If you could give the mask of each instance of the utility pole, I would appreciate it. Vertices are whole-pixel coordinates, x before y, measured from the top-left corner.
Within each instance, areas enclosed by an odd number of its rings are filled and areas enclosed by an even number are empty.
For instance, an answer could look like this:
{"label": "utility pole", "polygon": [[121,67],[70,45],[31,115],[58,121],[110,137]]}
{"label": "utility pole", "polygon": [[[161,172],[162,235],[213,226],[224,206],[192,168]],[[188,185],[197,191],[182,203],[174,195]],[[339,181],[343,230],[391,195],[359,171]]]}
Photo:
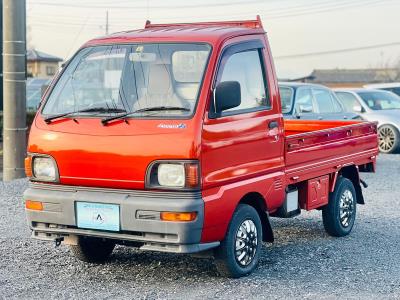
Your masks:
{"label": "utility pole", "polygon": [[[2,14],[3,8],[3,0],[0,0],[0,53],[3,53],[3,12]],[[3,62],[1,58],[0,60],[0,110],[2,113],[3,109]],[[2,131],[0,134],[2,135]]]}
{"label": "utility pole", "polygon": [[106,32],[105,32],[107,36],[109,33],[109,12],[107,9],[106,14],[106,24],[105,28]]}
{"label": "utility pole", "polygon": [[25,177],[24,168],[24,159],[26,155],[26,134],[27,130],[26,123],[26,0],[3,0],[3,71],[4,87],[3,96],[4,104],[3,127],[3,181],[9,181],[18,178]]}

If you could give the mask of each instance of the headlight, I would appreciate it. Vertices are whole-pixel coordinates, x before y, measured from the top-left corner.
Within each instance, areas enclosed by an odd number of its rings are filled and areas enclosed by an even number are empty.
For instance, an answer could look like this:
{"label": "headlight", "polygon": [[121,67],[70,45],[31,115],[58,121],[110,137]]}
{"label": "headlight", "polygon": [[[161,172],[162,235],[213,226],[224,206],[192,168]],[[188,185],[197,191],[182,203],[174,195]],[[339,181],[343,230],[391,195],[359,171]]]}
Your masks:
{"label": "headlight", "polygon": [[49,157],[41,156],[35,156],[37,157],[33,157],[32,169],[33,173],[33,178],[40,181],[56,181],[58,176],[57,175],[57,168],[53,159]]}
{"label": "headlight", "polygon": [[184,165],[180,164],[159,164],[158,167],[158,182],[161,186],[172,187],[184,187],[185,183],[185,174]]}
{"label": "headlight", "polygon": [[181,189],[194,189],[199,188],[200,183],[199,176],[199,171],[198,162],[190,161],[159,161],[151,164],[148,170],[147,178],[146,183],[147,187],[154,188]]}

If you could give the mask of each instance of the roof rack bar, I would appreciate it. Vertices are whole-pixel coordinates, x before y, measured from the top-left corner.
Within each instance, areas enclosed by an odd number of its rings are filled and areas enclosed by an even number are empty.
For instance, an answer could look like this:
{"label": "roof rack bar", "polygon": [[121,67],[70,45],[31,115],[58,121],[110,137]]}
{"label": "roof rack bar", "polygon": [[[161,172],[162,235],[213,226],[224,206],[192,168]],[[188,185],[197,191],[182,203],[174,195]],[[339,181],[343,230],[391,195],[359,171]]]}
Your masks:
{"label": "roof rack bar", "polygon": [[205,22],[185,23],[181,23],[159,24],[152,24],[148,19],[145,24],[145,28],[159,28],[171,26],[188,26],[192,25],[207,26],[229,26],[236,27],[257,28],[263,28],[263,27],[260,16],[258,15],[257,14],[256,20],[247,20],[229,21]]}

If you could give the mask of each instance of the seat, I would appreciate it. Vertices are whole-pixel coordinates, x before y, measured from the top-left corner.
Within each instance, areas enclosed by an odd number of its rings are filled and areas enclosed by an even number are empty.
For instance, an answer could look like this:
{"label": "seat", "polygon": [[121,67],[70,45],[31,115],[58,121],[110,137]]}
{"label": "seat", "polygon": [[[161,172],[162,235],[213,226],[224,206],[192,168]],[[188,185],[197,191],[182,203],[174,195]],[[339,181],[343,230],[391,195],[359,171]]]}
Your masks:
{"label": "seat", "polygon": [[136,109],[149,107],[162,106],[169,106],[188,107],[188,104],[184,105],[186,104],[174,93],[174,90],[170,75],[170,72],[165,64],[156,64],[158,63],[149,65],[148,77],[148,81],[147,88],[142,97],[134,105]]}

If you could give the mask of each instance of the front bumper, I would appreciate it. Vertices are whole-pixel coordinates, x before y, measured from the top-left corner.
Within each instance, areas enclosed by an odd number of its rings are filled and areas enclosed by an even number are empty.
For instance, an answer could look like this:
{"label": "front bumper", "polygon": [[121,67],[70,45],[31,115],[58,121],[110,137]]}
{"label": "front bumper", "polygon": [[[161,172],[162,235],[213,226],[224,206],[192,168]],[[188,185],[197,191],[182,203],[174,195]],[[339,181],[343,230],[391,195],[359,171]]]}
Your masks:
{"label": "front bumper", "polygon": [[[32,237],[44,240],[55,240],[61,237],[70,242],[75,236],[86,236],[99,237],[121,241],[139,242],[143,245],[139,249],[181,253],[192,253],[207,250],[218,246],[220,242],[206,243],[200,243],[204,217],[204,203],[199,192],[165,192],[122,190],[55,185],[49,184],[30,183],[29,187],[24,194],[24,200],[42,201],[43,205],[43,211],[26,210],[27,221],[32,231]],[[101,203],[118,204],[120,208],[120,232],[114,232],[77,228],[76,223],[75,201]],[[197,218],[191,222],[169,222],[158,220],[152,212],[159,212],[161,211],[184,212],[197,211]],[[138,211],[150,213],[143,219],[138,217]]]}

